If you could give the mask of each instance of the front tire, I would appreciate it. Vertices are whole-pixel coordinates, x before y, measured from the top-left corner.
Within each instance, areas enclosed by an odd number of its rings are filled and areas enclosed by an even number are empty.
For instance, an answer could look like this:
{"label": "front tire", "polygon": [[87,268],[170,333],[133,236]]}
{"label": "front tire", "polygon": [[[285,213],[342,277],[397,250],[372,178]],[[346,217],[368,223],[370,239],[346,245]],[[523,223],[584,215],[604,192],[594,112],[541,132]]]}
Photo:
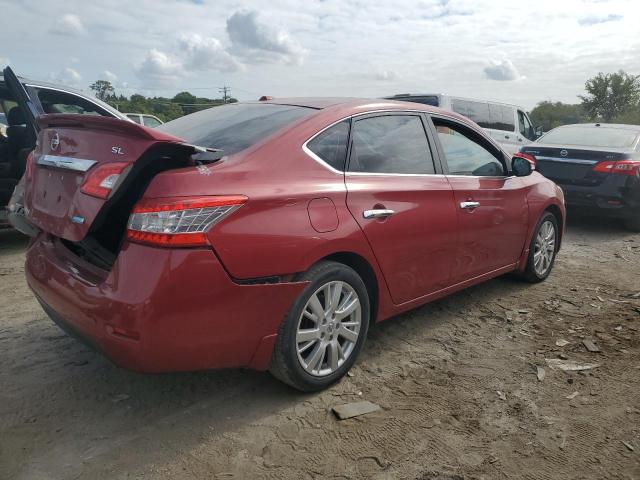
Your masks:
{"label": "front tire", "polygon": [[526,268],[523,274],[523,278],[527,281],[533,283],[537,283],[545,280],[550,274],[554,264],[559,244],[559,223],[557,217],[550,212],[546,211],[541,217],[534,232],[529,249],[529,254]]}
{"label": "front tire", "polygon": [[309,282],[287,313],[278,333],[270,367],[270,371],[276,378],[301,391],[317,391],[328,387],[344,376],[354,363],[365,341],[370,319],[370,302],[366,287],[360,276],[348,266],[333,261],[323,261],[313,267],[298,279]]}

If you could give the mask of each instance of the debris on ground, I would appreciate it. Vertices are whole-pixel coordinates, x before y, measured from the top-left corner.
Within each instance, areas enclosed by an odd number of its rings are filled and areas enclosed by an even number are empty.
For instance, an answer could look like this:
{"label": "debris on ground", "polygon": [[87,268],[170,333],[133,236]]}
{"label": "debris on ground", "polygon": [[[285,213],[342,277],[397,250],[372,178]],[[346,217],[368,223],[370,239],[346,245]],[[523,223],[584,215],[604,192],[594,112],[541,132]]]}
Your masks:
{"label": "debris on ground", "polygon": [[367,401],[363,401],[361,402],[356,402],[348,404],[340,405],[332,408],[335,415],[341,420],[349,419],[350,418],[363,415],[374,412],[380,410],[380,406],[371,402]]}
{"label": "debris on ground", "polygon": [[569,344],[570,342],[565,339],[559,339],[554,343],[559,347],[563,347]]}
{"label": "debris on ground", "polygon": [[600,366],[600,364],[592,363],[579,363],[575,361],[570,360],[554,359],[545,359],[548,366],[553,369],[559,369],[565,371],[580,371],[594,369]]}
{"label": "debris on ground", "polygon": [[574,392],[567,396],[565,398],[570,400],[574,398],[579,395],[579,393],[578,391],[574,391]]}
{"label": "debris on ground", "polygon": [[537,373],[537,377],[538,381],[543,381],[546,375],[546,372],[544,368],[539,366],[536,367]]}
{"label": "debris on ground", "polygon": [[505,393],[500,391],[496,391],[496,392],[498,396],[501,400],[506,401],[507,399]]}
{"label": "debris on ground", "polygon": [[601,352],[600,348],[591,340],[587,339],[586,339],[582,341],[582,342],[584,346],[589,352],[596,353]]}
{"label": "debris on ground", "polygon": [[623,444],[629,451],[633,452],[635,450],[633,446],[629,443],[625,441],[622,441]]}

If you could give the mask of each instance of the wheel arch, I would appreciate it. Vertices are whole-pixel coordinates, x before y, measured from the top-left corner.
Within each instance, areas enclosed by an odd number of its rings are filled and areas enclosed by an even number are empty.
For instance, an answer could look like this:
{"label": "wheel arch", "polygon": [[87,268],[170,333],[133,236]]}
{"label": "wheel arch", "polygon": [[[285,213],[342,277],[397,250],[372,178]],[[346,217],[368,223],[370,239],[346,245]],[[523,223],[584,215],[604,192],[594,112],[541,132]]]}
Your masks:
{"label": "wheel arch", "polygon": [[322,261],[334,261],[345,265],[353,269],[362,279],[365,284],[369,296],[371,313],[371,323],[375,322],[378,317],[380,297],[380,288],[375,271],[371,264],[362,256],[356,253],[347,251],[342,251],[330,254],[318,260],[314,265]]}
{"label": "wheel arch", "polygon": [[559,227],[558,238],[558,252],[562,245],[563,236],[564,232],[564,224],[565,219],[561,210],[558,206],[552,203],[542,212],[549,212],[553,214],[556,218],[558,222]]}

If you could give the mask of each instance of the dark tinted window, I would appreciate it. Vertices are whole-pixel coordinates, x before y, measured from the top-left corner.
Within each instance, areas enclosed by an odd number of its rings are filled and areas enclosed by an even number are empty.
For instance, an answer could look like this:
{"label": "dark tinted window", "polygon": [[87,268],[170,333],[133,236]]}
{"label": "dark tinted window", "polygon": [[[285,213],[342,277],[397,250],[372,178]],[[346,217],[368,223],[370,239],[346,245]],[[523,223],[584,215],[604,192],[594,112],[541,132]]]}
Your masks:
{"label": "dark tinted window", "polygon": [[531,140],[535,140],[536,136],[535,134],[535,130],[533,126],[530,122],[528,116],[523,113],[525,112],[518,110],[518,114],[519,132],[526,138]]}
{"label": "dark tinted window", "polygon": [[610,128],[603,126],[597,127],[590,125],[576,125],[556,128],[547,133],[536,142],[540,144],[552,144],[603,147],[624,148],[632,147],[638,135],[638,131],[620,128]]}
{"label": "dark tinted window", "polygon": [[313,139],[307,143],[307,148],[332,167],[343,172],[347,150],[347,145],[350,123],[348,120],[339,123],[331,127],[319,134]]}
{"label": "dark tinted window", "polygon": [[209,148],[220,148],[228,155],[241,151],[266,138],[280,129],[306,116],[313,114],[317,110],[303,107],[263,103],[261,104],[232,104],[215,107],[187,115],[159,126],[158,130],[171,134],[183,139],[192,144]]}
{"label": "dark tinted window", "polygon": [[352,130],[352,151],[350,156],[349,171],[356,172],[383,173],[427,174],[433,174],[435,171],[430,148],[420,116],[400,115],[367,118],[354,122]]}
{"label": "dark tinted window", "polygon": [[492,128],[488,104],[481,102],[453,99],[452,102],[452,110],[469,118],[483,128]]}
{"label": "dark tinted window", "polygon": [[450,174],[455,175],[484,176],[501,176],[505,174],[503,165],[494,154],[470,131],[456,124],[434,119],[439,139],[445,155]]}
{"label": "dark tinted window", "polygon": [[512,132],[515,131],[514,109],[511,107],[503,105],[488,103],[490,119],[488,128]]}
{"label": "dark tinted window", "polygon": [[106,111],[87,99],[81,97],[70,93],[53,90],[49,90],[44,88],[38,88],[37,93],[38,97],[45,113],[60,113],[69,114],[92,115],[109,115]]}
{"label": "dark tinted window", "polygon": [[439,107],[439,100],[437,96],[396,96],[392,97],[387,98],[389,99],[417,103]]}

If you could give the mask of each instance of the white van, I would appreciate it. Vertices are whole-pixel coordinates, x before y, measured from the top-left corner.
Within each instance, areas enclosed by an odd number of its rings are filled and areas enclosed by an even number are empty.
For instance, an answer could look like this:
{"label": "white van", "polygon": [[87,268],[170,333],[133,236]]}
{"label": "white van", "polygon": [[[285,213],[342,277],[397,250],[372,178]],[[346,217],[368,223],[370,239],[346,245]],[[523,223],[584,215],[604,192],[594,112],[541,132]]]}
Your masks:
{"label": "white van", "polygon": [[507,153],[512,154],[518,151],[523,145],[527,144],[541,136],[542,130],[534,127],[527,112],[521,107],[511,104],[452,96],[441,94],[400,94],[383,98],[391,100],[406,101],[436,106],[466,116],[488,132],[503,148]]}

